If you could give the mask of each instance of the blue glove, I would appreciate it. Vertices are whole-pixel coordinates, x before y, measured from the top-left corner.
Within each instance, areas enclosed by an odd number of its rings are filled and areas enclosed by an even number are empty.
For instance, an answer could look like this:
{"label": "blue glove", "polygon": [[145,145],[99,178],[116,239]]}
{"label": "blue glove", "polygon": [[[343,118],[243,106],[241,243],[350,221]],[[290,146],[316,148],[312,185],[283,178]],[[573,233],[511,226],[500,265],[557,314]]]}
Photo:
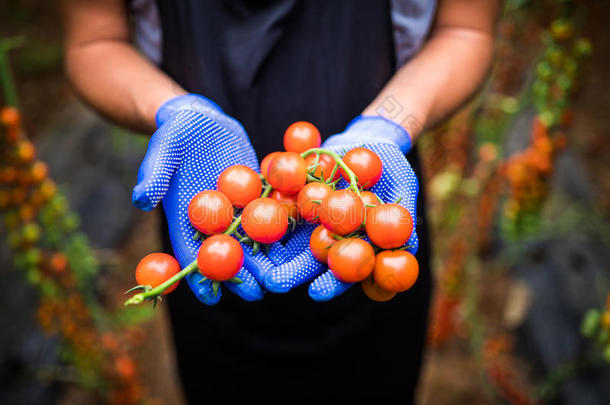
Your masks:
{"label": "blue glove", "polygon": [[[382,117],[359,116],[350,122],[345,131],[326,140],[322,147],[341,154],[356,147],[365,147],[375,152],[381,159],[383,166],[382,178],[370,189],[385,202],[393,202],[401,198],[400,205],[404,206],[411,214],[415,225],[416,215],[416,203],[418,191],[418,181],[411,167],[404,156],[411,148],[411,139],[407,131],[397,124]],[[312,254],[309,248],[310,235],[317,225],[307,224],[301,226],[291,235],[285,246],[290,259],[266,272],[265,287],[272,292],[284,293],[295,287],[307,282],[313,280],[309,287],[309,294],[316,302],[329,300],[343,293],[353,284],[339,281],[326,266],[318,261]],[[408,251],[415,254],[419,245],[415,228],[408,242]],[[338,188],[347,188],[347,183],[342,179]]]}
{"label": "blue glove", "polygon": [[[217,178],[224,169],[235,164],[243,164],[259,172],[257,158],[243,127],[239,122],[224,114],[220,107],[202,96],[192,94],[179,96],[168,101],[161,106],[156,115],[157,130],[150,140],[147,152],[138,172],[138,181],[133,191],[132,201],[135,206],[147,211],[152,209],[162,200],[168,223],[170,237],[175,256],[182,268],[196,259],[201,240],[192,240],[196,230],[191,225],[187,213],[188,205],[194,195],[203,190],[216,188]],[[260,251],[254,256],[250,247],[242,245],[244,249],[244,265],[237,275],[244,283],[239,284],[230,282],[223,283],[226,287],[244,299],[250,301],[262,299],[264,292],[261,286],[265,271],[280,262],[282,246],[276,243],[266,258]],[[211,281],[207,280],[200,284],[202,277],[198,271],[186,276],[190,288],[201,302],[212,306],[220,300],[221,289],[216,295],[213,291]]]}

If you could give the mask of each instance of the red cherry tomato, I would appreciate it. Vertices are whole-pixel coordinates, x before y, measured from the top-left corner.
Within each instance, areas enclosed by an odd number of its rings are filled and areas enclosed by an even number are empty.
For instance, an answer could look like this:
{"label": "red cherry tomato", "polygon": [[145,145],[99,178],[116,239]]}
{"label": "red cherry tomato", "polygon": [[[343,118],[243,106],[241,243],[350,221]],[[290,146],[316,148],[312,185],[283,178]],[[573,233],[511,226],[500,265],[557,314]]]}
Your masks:
{"label": "red cherry tomato", "polygon": [[365,208],[363,203],[359,196],[355,194],[352,190],[337,190],[333,192],[325,199],[322,202],[319,209],[319,218],[321,223],[332,232],[339,235],[346,235],[360,228],[365,218]]}
{"label": "red cherry tomato", "polygon": [[346,282],[356,282],[361,281],[368,277],[373,270],[375,263],[375,255],[372,246],[362,239],[354,238],[348,238],[336,242],[329,250],[328,255],[328,266],[337,279]]}
{"label": "red cherry tomato", "polygon": [[307,177],[307,173],[305,161],[299,154],[292,152],[282,152],[274,157],[269,166],[267,179],[270,185],[275,189],[290,194],[296,194],[306,183]]}
{"label": "red cherry tomato", "polygon": [[288,215],[278,202],[270,198],[258,198],[247,205],[242,213],[241,223],[243,228],[247,235],[254,240],[261,243],[272,243],[278,241],[286,232],[288,224]]}
{"label": "red cherry tomato", "polygon": [[321,139],[319,130],[311,123],[304,121],[299,121],[290,125],[286,130],[284,136],[284,147],[286,151],[301,153],[312,148],[318,148],[321,144]]}
{"label": "red cherry tomato", "polygon": [[227,281],[234,277],[239,271],[243,264],[244,255],[242,247],[236,239],[228,235],[222,234],[218,234],[210,237],[203,241],[198,252],[197,259],[197,264],[202,275],[214,281]]}
{"label": "red cherry tomato", "polygon": [[297,195],[293,194],[286,194],[281,192],[277,190],[272,190],[270,197],[280,203],[282,207],[286,212],[288,217],[292,217],[294,220],[298,219],[299,213],[297,203]]}
{"label": "red cherry tomato", "polygon": [[337,241],[332,235],[330,231],[324,227],[325,226],[320,225],[313,231],[310,237],[310,249],[314,257],[319,261],[323,263],[327,263],[328,254],[330,247],[336,243]]}
{"label": "red cherry tomato", "polygon": [[371,208],[373,208],[369,206],[375,206],[379,205],[379,200],[375,194],[369,191],[365,191],[361,192],[361,198],[366,208],[366,210],[367,218]]}
{"label": "red cherry tomato", "polygon": [[[311,223],[320,223],[318,216],[321,203],[324,200],[331,194],[332,188],[326,184],[318,182],[313,182],[304,186],[299,192],[297,196],[297,204],[301,217]],[[317,201],[319,202],[312,202]]]}
{"label": "red cherry tomato", "polygon": [[188,214],[191,224],[198,230],[206,235],[210,235],[224,232],[229,226],[233,219],[233,208],[228,198],[221,192],[214,190],[205,190],[195,195],[188,206]]}
{"label": "red cherry tomato", "polygon": [[[165,253],[153,253],[144,257],[139,263],[136,268],[135,275],[136,280],[139,285],[150,286],[154,288],[163,283],[178,273],[181,269],[179,264],[175,258]],[[176,289],[180,281],[178,281],[169,287],[162,293],[163,295],[168,294]]]}
{"label": "red cherry tomato", "polygon": [[362,280],[361,286],[364,292],[371,300],[379,302],[383,302],[388,301],[393,298],[396,294],[396,292],[389,291],[385,290],[375,283],[372,276],[368,276],[363,282]]}
{"label": "red cherry tomato", "polygon": [[242,208],[246,206],[251,201],[259,197],[262,190],[262,182],[259,175],[253,170],[247,166],[243,165],[234,165],[225,169],[220,175],[217,181],[217,189],[228,197],[228,198],[235,207]]}
{"label": "red cherry tomato", "polygon": [[[358,185],[363,188],[369,188],[376,184],[379,180],[381,178],[383,169],[381,159],[373,152],[365,148],[359,147],[348,151],[342,159],[345,164],[354,172],[358,179]],[[349,182],[349,176],[341,170],[341,174],[345,180]]]}
{"label": "red cherry tomato", "polygon": [[373,274],[375,282],[383,289],[388,291],[399,292],[405,291],[413,286],[417,279],[419,271],[418,263],[416,259],[411,253],[401,250],[388,251],[388,250],[378,254],[375,260],[375,266]]}
{"label": "red cherry tomato", "polygon": [[262,174],[264,178],[268,179],[268,170],[270,162],[279,154],[283,152],[272,152],[263,158],[260,165],[261,174]]}
{"label": "red cherry tomato", "polygon": [[[318,165],[315,170],[314,173],[315,176],[324,180],[329,180],[330,176],[331,175],[336,164],[333,158],[328,155],[324,154],[320,154]],[[314,165],[316,157],[315,154],[309,154],[305,159],[306,164],[308,168]],[[340,171],[336,170],[332,180],[333,181],[337,180],[340,176]]]}
{"label": "red cherry tomato", "polygon": [[408,210],[400,205],[392,203],[378,205],[370,209],[367,214],[365,229],[369,238],[374,244],[383,249],[389,249],[401,247],[409,240],[413,230],[413,220]]}

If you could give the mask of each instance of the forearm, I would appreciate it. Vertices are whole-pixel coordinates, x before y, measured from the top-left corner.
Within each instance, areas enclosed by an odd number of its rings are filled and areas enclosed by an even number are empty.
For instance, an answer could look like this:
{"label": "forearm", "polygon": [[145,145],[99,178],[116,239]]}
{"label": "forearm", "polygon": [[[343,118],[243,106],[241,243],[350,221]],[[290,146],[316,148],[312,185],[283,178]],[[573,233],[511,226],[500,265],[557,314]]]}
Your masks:
{"label": "forearm", "polygon": [[170,98],[186,93],[183,89],[140,54],[129,42],[129,27],[124,0],[61,0],[65,31],[65,57],[67,74],[78,93],[94,108],[112,120],[136,130],[151,132],[155,129],[155,114],[161,104]]}
{"label": "forearm", "polygon": [[[363,115],[382,115],[402,125],[414,139],[425,128],[437,123],[465,102],[483,82],[492,60],[493,48],[495,9],[490,9],[484,17],[492,20],[481,24],[455,24],[456,10],[449,10],[449,16],[444,15],[446,21],[436,27],[427,43],[418,54],[398,71],[368,107],[364,110]],[[466,10],[458,10],[467,16]],[[442,16],[444,10],[438,10]]]}
{"label": "forearm", "polygon": [[130,44],[121,41],[103,40],[68,49],[66,55],[66,66],[69,78],[78,92],[91,106],[110,119],[135,130],[151,132],[155,129],[155,114],[161,104],[171,98],[186,93],[182,88],[138,53]]}

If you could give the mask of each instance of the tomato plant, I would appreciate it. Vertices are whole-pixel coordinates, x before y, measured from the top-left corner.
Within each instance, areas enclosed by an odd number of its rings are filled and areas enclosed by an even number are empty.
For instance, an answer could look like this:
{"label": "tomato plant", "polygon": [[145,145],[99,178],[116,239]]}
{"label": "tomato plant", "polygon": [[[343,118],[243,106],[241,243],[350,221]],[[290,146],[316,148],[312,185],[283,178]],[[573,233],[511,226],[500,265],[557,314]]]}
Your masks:
{"label": "tomato plant", "polygon": [[[318,163],[315,169],[313,175],[323,180],[328,181],[332,175],[333,175],[332,181],[337,180],[340,176],[339,170],[335,170],[334,169],[337,165],[333,158],[326,154],[319,154]],[[308,168],[312,167],[315,163],[316,159],[316,154],[306,155],[305,161]],[[334,176],[333,173],[333,169],[334,171]]]}
{"label": "tomato plant", "polygon": [[203,241],[198,252],[197,259],[197,264],[202,275],[211,280],[216,281],[224,281],[231,280],[239,271],[243,264],[244,255],[242,247],[236,239],[228,235],[218,234],[210,237]]}
{"label": "tomato plant", "polygon": [[[144,286],[156,287],[169,279],[180,271],[180,266],[176,259],[169,255],[164,253],[153,253],[144,257],[138,264],[136,268],[135,275],[136,280],[139,285]],[[163,291],[164,295],[169,293],[176,289],[180,281],[176,282]]]}
{"label": "tomato plant", "polygon": [[400,205],[392,203],[376,205],[368,211],[366,221],[365,227],[367,234],[372,242],[379,247],[383,249],[389,249],[401,247],[409,240],[413,230],[413,220],[408,210]]}
{"label": "tomato plant", "polygon": [[310,249],[314,257],[319,261],[323,263],[327,263],[328,253],[331,246],[335,244],[337,241],[332,235],[330,231],[322,225],[320,225],[311,234],[309,243]]}
{"label": "tomato plant", "polygon": [[361,286],[365,295],[374,301],[381,302],[389,301],[391,299],[396,295],[396,292],[390,291],[385,290],[375,283],[373,278],[371,275],[361,282]]}
{"label": "tomato plant", "polygon": [[282,152],[273,158],[269,165],[267,179],[270,185],[275,189],[291,194],[296,194],[306,184],[307,178],[307,170],[305,161],[300,155],[294,152]]}
{"label": "tomato plant", "polygon": [[241,217],[241,223],[244,230],[249,237],[258,242],[263,243],[272,243],[278,241],[286,232],[288,224],[288,217],[287,213],[276,200],[266,197],[264,198],[259,198],[249,203],[245,208]]}
{"label": "tomato plant", "polygon": [[206,235],[210,235],[224,232],[229,226],[233,219],[233,208],[229,199],[221,192],[214,190],[205,190],[195,195],[189,204],[188,209],[188,214],[191,224],[199,231]]}
{"label": "tomato plant", "polygon": [[229,198],[234,207],[243,208],[251,201],[259,197],[262,190],[262,182],[259,175],[253,170],[247,166],[243,165],[234,165],[225,169],[220,175],[217,181],[217,189]]}
{"label": "tomato plant", "polygon": [[332,188],[326,184],[318,182],[313,182],[304,186],[299,192],[297,196],[297,204],[300,215],[307,221],[313,223],[320,223],[318,216],[321,203],[324,200],[332,193]]}
{"label": "tomato plant", "polygon": [[371,245],[362,239],[356,238],[347,238],[338,241],[331,246],[328,253],[328,265],[335,277],[344,282],[356,282],[361,281],[370,275],[373,270],[375,263],[375,254]]}
{"label": "tomato plant", "polygon": [[419,271],[419,266],[415,257],[409,252],[402,250],[396,250],[392,251],[388,250],[378,254],[375,260],[374,274],[374,281],[382,288],[388,291],[399,292],[405,291],[413,286],[417,279]]}
{"label": "tomato plant", "polygon": [[304,121],[299,121],[292,124],[286,129],[283,140],[285,150],[292,152],[301,153],[309,149],[320,147],[321,143],[320,131],[311,123]]}
{"label": "tomato plant", "polygon": [[[343,162],[354,172],[358,179],[358,186],[364,188],[369,188],[376,184],[379,180],[381,178],[383,169],[381,160],[375,153],[368,149],[360,147],[358,147],[347,152],[343,158]],[[341,174],[345,180],[349,182],[349,178],[343,170],[341,170]]]}
{"label": "tomato plant", "polygon": [[319,214],[320,221],[323,225],[334,233],[340,235],[345,235],[354,231],[361,227],[365,217],[365,208],[363,203],[359,196],[351,190],[345,189],[331,192],[329,196],[320,203]]}

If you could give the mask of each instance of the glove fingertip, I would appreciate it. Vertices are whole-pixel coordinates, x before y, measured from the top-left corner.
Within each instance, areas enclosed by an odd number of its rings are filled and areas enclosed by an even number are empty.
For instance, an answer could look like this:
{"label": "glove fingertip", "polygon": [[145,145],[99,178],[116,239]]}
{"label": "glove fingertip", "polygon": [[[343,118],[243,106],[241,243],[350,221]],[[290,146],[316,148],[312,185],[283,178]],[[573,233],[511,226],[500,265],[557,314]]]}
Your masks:
{"label": "glove fingertip", "polygon": [[346,283],[339,280],[335,277],[330,270],[329,270],[311,283],[308,289],[309,296],[316,302],[323,302],[328,301],[342,294],[355,283]]}
{"label": "glove fingertip", "polygon": [[144,211],[150,211],[156,207],[157,203],[150,200],[150,199],[144,188],[139,184],[134,187],[132,194],[132,204],[136,207]]}
{"label": "glove fingertip", "polygon": [[187,281],[189,286],[191,290],[195,295],[197,299],[205,305],[212,306],[216,304],[220,301],[222,294],[221,288],[218,288],[217,292],[214,293],[211,280],[206,280],[200,283],[203,277],[198,273],[192,273],[187,276]]}

